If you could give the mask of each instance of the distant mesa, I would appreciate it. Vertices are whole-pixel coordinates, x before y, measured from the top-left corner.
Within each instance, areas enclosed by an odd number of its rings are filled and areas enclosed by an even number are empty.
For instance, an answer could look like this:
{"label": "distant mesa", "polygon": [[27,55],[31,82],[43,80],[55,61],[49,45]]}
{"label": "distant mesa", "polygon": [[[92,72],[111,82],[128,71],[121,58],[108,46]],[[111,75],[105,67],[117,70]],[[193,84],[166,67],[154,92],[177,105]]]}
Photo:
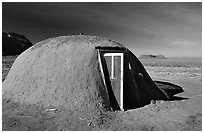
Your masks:
{"label": "distant mesa", "polygon": [[138,59],[168,59],[163,55],[142,55],[138,57],[140,58]]}
{"label": "distant mesa", "polygon": [[19,34],[11,32],[12,33],[3,32],[2,35],[2,54],[3,56],[18,55],[20,54],[27,49],[33,45],[24,35]]}

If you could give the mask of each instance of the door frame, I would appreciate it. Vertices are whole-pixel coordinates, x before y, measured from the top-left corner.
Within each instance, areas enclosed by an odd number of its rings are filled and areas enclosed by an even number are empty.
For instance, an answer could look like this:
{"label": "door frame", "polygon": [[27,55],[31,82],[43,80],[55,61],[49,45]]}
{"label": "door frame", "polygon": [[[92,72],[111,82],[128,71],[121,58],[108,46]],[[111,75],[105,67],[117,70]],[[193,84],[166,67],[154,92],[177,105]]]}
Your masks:
{"label": "door frame", "polygon": [[123,110],[124,110],[123,107],[123,79],[124,65],[124,53],[118,53],[110,52],[112,53],[108,52],[106,53],[105,51],[104,56],[111,56],[111,77],[109,78],[113,79],[114,77],[114,56],[120,56],[121,58],[121,71],[120,84],[121,82],[120,89],[120,109]]}

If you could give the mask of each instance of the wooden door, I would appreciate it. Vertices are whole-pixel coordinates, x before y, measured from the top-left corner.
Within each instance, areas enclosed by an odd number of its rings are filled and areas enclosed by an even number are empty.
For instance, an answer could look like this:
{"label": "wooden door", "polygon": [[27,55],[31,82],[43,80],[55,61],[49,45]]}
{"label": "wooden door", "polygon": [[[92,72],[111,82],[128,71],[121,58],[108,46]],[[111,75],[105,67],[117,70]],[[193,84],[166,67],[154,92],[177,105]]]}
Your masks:
{"label": "wooden door", "polygon": [[118,104],[123,111],[123,64],[124,60],[123,53],[105,53],[104,55],[106,62],[110,78],[112,89],[118,103]]}

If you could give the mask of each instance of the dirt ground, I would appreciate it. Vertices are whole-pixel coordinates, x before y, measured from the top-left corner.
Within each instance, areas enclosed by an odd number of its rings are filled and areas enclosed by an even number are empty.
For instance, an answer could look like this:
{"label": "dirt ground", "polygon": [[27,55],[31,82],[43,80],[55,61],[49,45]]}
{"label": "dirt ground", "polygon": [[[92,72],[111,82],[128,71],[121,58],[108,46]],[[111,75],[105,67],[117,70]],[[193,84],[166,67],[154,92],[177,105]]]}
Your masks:
{"label": "dirt ground", "polygon": [[[2,106],[2,129],[5,130],[15,131],[18,130],[31,130],[33,131],[50,130],[100,130],[104,131],[111,130],[125,130],[125,131],[129,130],[160,131],[160,130],[165,131],[202,131],[202,75],[201,70],[198,70],[198,68],[174,67],[152,66],[145,66],[145,68],[151,76],[153,80],[157,80],[170,82],[176,84],[180,86],[184,89],[184,92],[177,95],[177,100],[169,101],[156,101],[156,103],[152,103],[141,108],[134,109],[126,111],[119,111],[115,112],[107,111],[95,113],[94,115],[89,112],[82,112],[79,110],[73,111],[65,109],[62,107],[46,109],[45,108],[33,105],[21,105],[18,103],[14,103],[6,99],[3,99]],[[16,57],[7,58],[3,57],[2,72],[2,79],[4,80],[11,66]]]}
{"label": "dirt ground", "polygon": [[3,56],[2,59],[2,81],[4,81],[13,63],[17,57],[18,56]]}

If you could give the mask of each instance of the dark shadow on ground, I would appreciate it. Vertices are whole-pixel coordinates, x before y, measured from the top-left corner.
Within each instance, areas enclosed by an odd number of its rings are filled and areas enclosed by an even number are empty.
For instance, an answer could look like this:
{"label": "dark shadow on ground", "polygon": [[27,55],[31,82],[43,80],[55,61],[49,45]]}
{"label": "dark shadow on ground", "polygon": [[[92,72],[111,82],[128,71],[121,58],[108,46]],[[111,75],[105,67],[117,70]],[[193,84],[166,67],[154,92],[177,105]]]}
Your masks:
{"label": "dark shadow on ground", "polygon": [[[182,87],[172,83],[160,81],[154,81],[154,82],[160,90],[162,90],[169,98],[167,101],[171,101],[184,100],[188,99],[188,98],[177,96],[173,96],[179,93],[184,92],[183,88]],[[164,100],[166,101],[167,100],[163,99]]]}
{"label": "dark shadow on ground", "polygon": [[176,101],[185,100],[189,99],[189,98],[177,96],[175,96],[171,97],[168,101]]}

